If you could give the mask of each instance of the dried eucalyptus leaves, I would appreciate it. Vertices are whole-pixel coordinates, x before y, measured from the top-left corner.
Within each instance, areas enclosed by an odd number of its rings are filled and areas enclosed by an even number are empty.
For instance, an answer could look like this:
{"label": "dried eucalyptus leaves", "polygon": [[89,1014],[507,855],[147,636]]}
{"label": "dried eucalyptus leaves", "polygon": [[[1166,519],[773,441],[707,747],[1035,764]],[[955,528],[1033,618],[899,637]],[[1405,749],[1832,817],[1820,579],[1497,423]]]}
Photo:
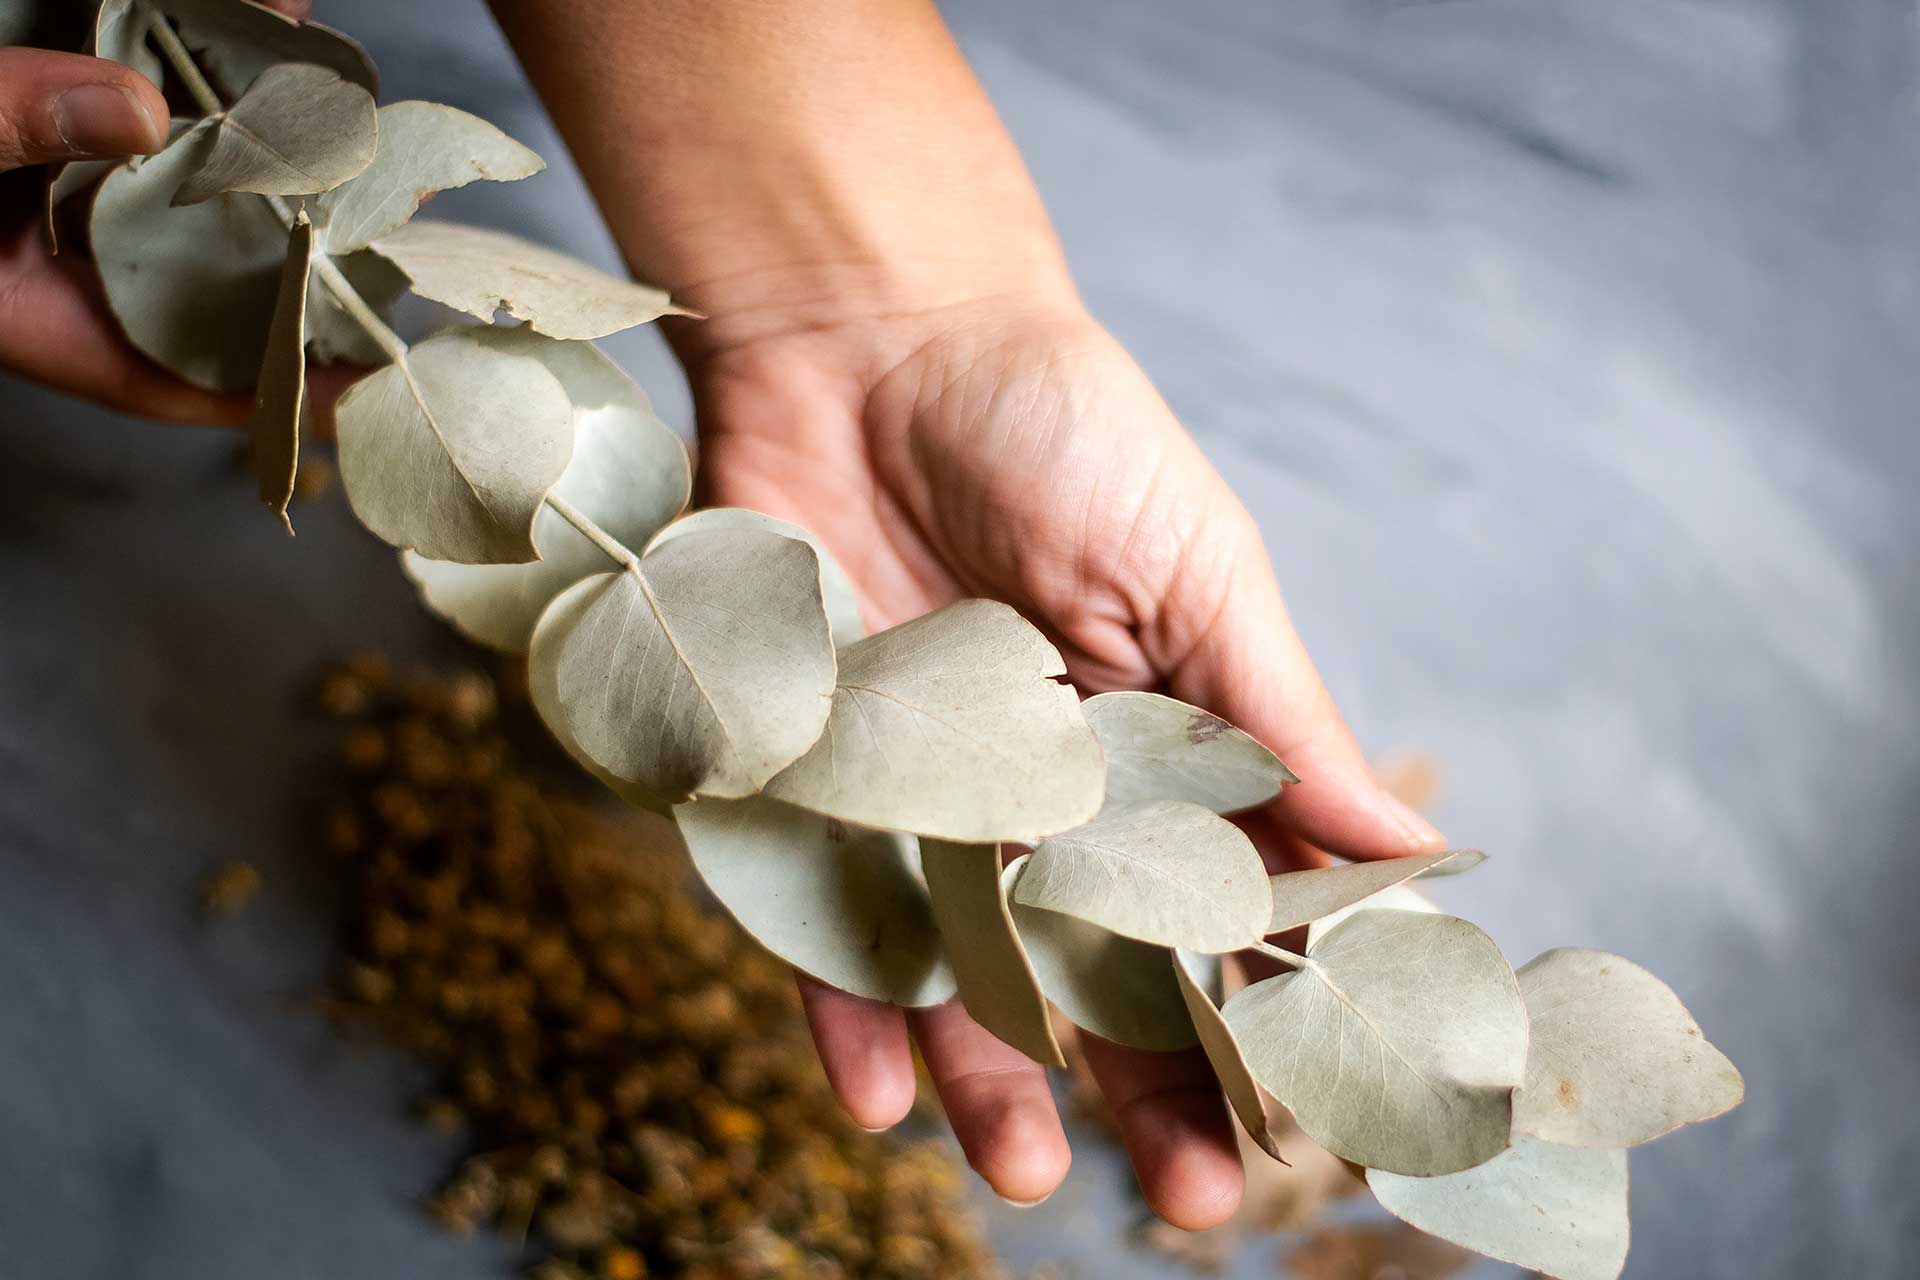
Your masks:
{"label": "dried eucalyptus leaves", "polygon": [[[1624,960],[1592,951],[1552,951],[1515,973],[1484,932],[1429,908],[1403,882],[1473,864],[1470,853],[1269,876],[1228,814],[1266,804],[1296,779],[1264,746],[1207,712],[1151,694],[1115,693],[1080,702],[1052,645],[1008,607],[973,599],[867,637],[847,579],[817,540],[750,511],[684,513],[689,458],[640,392],[585,341],[675,311],[665,295],[500,233],[410,218],[431,191],[535,173],[539,159],[473,116],[423,102],[373,108],[371,68],[351,41],[236,0],[109,0],[98,13],[97,51],[177,80],[202,110],[159,155],[116,169],[103,180],[90,225],[109,301],[135,344],[187,380],[216,389],[257,388],[256,449],[262,497],[284,518],[302,409],[302,348],[381,360],[338,404],[340,470],[356,514],[398,548],[429,606],[482,644],[528,655],[533,702],[567,750],[627,799],[676,816],[697,868],[726,907],[767,946],[823,982],[908,1006],[959,996],[982,1025],[1039,1061],[1058,1062],[1047,1003],[1103,1036],[1152,1050],[1202,1045],[1248,1132],[1263,1143],[1276,1105],[1331,1152],[1365,1167],[1381,1202],[1411,1223],[1493,1256],[1578,1280],[1618,1274],[1626,1245],[1624,1149],[1735,1106],[1742,1082],[1664,985]],[[485,322],[504,309],[518,328],[456,327],[410,347],[384,323],[382,278]],[[1285,966],[1219,1003],[1219,956],[1251,947]],[[1302,953],[1266,939],[1309,925]]]}

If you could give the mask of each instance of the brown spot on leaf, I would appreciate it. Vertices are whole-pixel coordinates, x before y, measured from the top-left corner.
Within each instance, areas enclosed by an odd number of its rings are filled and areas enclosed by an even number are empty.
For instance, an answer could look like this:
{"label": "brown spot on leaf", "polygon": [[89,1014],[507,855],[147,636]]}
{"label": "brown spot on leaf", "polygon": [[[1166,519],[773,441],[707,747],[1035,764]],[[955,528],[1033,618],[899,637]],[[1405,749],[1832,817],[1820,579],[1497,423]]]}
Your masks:
{"label": "brown spot on leaf", "polygon": [[1207,712],[1197,710],[1189,717],[1186,728],[1186,735],[1190,744],[1198,746],[1213,740],[1232,727],[1226,720]]}
{"label": "brown spot on leaf", "polygon": [[1556,1091],[1557,1098],[1562,1106],[1571,1109],[1578,1103],[1578,1092],[1571,1080],[1561,1079],[1558,1083]]}

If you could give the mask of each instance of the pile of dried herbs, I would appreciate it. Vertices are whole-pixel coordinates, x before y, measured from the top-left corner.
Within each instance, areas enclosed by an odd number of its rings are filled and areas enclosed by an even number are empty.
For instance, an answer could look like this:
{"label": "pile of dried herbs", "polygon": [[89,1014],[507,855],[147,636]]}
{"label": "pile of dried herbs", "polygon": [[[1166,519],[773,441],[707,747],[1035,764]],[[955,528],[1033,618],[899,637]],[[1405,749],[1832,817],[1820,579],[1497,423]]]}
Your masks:
{"label": "pile of dried herbs", "polygon": [[448,680],[398,678],[378,659],[360,659],[329,674],[319,688],[323,707],[342,721],[340,800],[325,818],[326,836],[349,876],[348,960],[328,1007],[343,1024],[370,1029],[444,1067],[439,1093],[423,1105],[433,1123],[469,1128],[479,1147],[432,1201],[436,1217],[460,1231],[486,1225],[537,1238],[553,1255],[535,1272],[545,1280],[677,1276],[708,1280],[790,1277],[993,1277],[1001,1274],[966,1209],[962,1174],[947,1146],[861,1133],[842,1117],[813,1055],[788,970],[687,892],[688,871],[665,822],[557,798],[564,789],[517,763],[497,717],[494,684],[478,675]]}

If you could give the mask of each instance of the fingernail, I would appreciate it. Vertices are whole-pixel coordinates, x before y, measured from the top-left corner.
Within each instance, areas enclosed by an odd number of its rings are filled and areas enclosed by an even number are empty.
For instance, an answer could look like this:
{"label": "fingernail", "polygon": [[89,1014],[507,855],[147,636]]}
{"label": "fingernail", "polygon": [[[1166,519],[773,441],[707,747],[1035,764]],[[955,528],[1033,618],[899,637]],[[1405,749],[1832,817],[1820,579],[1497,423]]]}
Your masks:
{"label": "fingernail", "polygon": [[113,157],[149,154],[165,143],[165,129],[130,91],[115,84],[98,83],[76,86],[60,94],[53,104],[53,122],[62,140],[75,157]]}
{"label": "fingernail", "polygon": [[1400,829],[1412,851],[1443,848],[1446,840],[1439,830],[1411,807],[1387,791],[1381,789],[1380,794],[1382,810]]}
{"label": "fingernail", "polygon": [[861,1125],[855,1122],[855,1127],[869,1134],[884,1134],[890,1132],[893,1126],[889,1125],[875,1126],[869,1126]]}
{"label": "fingernail", "polygon": [[1046,1202],[1054,1193],[1050,1192],[1037,1198],[1028,1200],[1017,1200],[995,1193],[997,1198],[1010,1207],[1021,1209],[1028,1209],[1036,1207]]}

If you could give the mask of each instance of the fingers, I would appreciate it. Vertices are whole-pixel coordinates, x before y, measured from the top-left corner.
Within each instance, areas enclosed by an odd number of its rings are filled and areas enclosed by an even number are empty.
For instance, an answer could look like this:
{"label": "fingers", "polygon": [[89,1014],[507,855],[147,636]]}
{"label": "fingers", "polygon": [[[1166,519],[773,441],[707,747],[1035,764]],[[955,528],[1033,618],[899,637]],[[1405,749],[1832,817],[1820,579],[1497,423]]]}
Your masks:
{"label": "fingers", "polygon": [[119,158],[158,151],[166,142],[169,113],[160,91],[136,71],[115,62],[83,55],[16,47],[0,48],[0,172],[32,164],[90,158]]}
{"label": "fingers", "polygon": [[1269,563],[1256,534],[1231,554],[1231,581],[1212,593],[1211,619],[1180,664],[1170,687],[1175,696],[1217,712],[1276,751],[1301,780],[1250,824],[1259,828],[1262,819],[1289,844],[1286,861],[1305,866],[1325,861],[1319,850],[1352,859],[1381,859],[1443,849],[1445,840],[1431,824],[1379,786],[1288,617]]}
{"label": "fingers", "polygon": [[1065,1177],[1072,1159],[1044,1068],[981,1028],[955,999],[934,1008],[910,1013],[913,1031],[955,1135],[972,1166],[1000,1197],[1018,1204],[1033,1204],[1051,1194]]}
{"label": "fingers", "polygon": [[1199,1049],[1176,1053],[1157,1053],[1124,1047],[1083,1032],[1081,1050],[1115,1117],[1126,1150],[1149,1208],[1173,1226],[1186,1230],[1203,1230],[1225,1223],[1238,1208],[1245,1180],[1237,1140],[1214,1073]]}
{"label": "fingers", "polygon": [[828,1082],[852,1121],[869,1130],[886,1129],[904,1118],[914,1102],[916,1083],[904,1018],[898,1008],[831,988],[805,975],[796,974],[803,1005]]}

